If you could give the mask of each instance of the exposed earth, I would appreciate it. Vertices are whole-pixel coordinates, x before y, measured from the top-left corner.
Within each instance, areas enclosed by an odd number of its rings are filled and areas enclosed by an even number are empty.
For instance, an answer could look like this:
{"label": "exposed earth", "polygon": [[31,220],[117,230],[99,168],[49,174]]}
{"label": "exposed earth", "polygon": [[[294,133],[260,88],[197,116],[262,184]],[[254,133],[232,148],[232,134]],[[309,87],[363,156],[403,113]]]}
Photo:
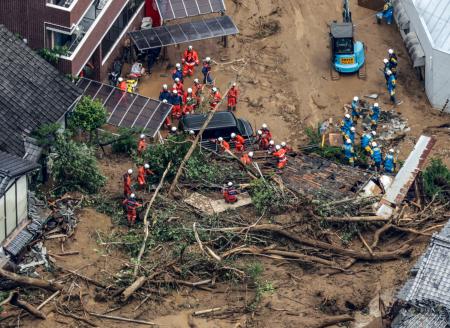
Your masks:
{"label": "exposed earth", "polygon": [[[243,69],[237,81],[242,94],[237,114],[248,119],[255,128],[267,122],[278,142],[286,141],[298,148],[305,144],[304,127],[314,126],[331,117],[336,123],[344,114],[343,106],[356,95],[380,94],[379,102],[383,110],[391,109],[384,85],[384,77],[379,70],[388,48],[393,47],[398,51],[400,65],[398,97],[403,103],[395,109],[407,119],[411,130],[399,146],[400,158],[406,158],[420,133],[434,133],[438,139],[431,156],[439,156],[450,166],[450,145],[449,130],[433,128],[450,121],[448,114],[443,116],[429,105],[422,85],[416,78],[400,36],[395,26],[377,25],[373,11],[359,7],[353,0],[352,9],[357,39],[364,41],[367,48],[367,80],[361,80],[355,75],[342,77],[337,81],[330,81],[328,23],[341,17],[341,1],[267,0],[226,1],[228,13],[240,29],[240,35],[229,38],[229,49],[224,49],[214,40],[194,43],[201,56],[210,56],[219,64],[214,67],[213,75],[222,92],[236,79],[236,71]],[[258,309],[252,313],[239,313],[226,317],[192,318],[193,311],[217,307],[245,305],[255,292],[238,286],[220,288],[214,292],[188,288],[181,288],[155,301],[151,300],[135,311],[141,301],[135,300],[110,314],[152,321],[163,327],[180,328],[191,327],[305,327],[323,317],[357,311],[356,321],[350,327],[370,327],[365,324],[373,320],[367,314],[370,302],[380,295],[392,295],[405,281],[409,270],[426,247],[427,237],[415,239],[413,255],[407,259],[376,263],[355,263],[351,273],[332,273],[292,261],[258,258],[264,268],[262,279],[273,285],[273,292],[265,294]],[[108,252],[97,236],[110,234],[118,229],[107,216],[89,208],[82,210],[75,238],[66,247],[66,251],[77,250],[79,255],[58,259],[58,264],[68,268],[77,269],[91,263],[79,272],[97,279],[117,274],[117,269],[131,260],[118,251]],[[119,199],[121,192],[120,176],[131,164],[131,160],[106,156],[101,161],[102,172],[109,178],[105,193]],[[162,83],[168,83],[170,71],[165,62],[157,64],[153,73],[142,80],[139,91],[143,95],[157,97]],[[81,327],[87,324],[51,312],[46,321],[33,321],[24,317],[23,327]],[[98,313],[114,308],[114,304],[94,301],[94,288],[84,290],[90,295],[85,306]],[[104,320],[102,327],[137,327],[141,325]],[[300,218],[285,216],[270,217],[272,223],[290,223]],[[168,49],[168,56],[172,65],[185,48]],[[256,213],[250,210],[242,213],[248,225],[257,221]],[[388,239],[382,247],[389,250],[399,247],[402,241],[394,237],[391,245]],[[47,243],[51,253],[59,253],[59,243]],[[358,240],[348,245],[354,249],[365,250]],[[250,262],[256,260],[249,256],[241,260]],[[336,235],[329,237],[336,241],[341,237]],[[378,327],[376,320],[371,327]]]}

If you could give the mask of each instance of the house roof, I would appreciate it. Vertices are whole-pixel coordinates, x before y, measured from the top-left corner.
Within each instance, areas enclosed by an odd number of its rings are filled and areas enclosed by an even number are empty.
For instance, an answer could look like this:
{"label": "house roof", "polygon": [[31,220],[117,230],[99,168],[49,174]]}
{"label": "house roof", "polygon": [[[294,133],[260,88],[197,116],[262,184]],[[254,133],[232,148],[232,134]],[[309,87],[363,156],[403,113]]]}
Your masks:
{"label": "house roof", "polygon": [[437,49],[450,54],[450,0],[412,0],[416,8],[417,12],[422,19],[422,23],[428,31],[435,49]]}
{"label": "house roof", "polygon": [[39,167],[39,165],[29,161],[13,155],[0,151],[0,197],[3,195],[11,179],[13,179],[29,172]]}
{"label": "house roof", "polygon": [[55,123],[67,112],[70,107],[81,94],[81,90],[72,83],[61,73],[32,50],[23,42],[17,38],[2,25],[0,25],[0,151],[5,151],[23,157],[25,153],[24,139],[34,130],[44,124]]}

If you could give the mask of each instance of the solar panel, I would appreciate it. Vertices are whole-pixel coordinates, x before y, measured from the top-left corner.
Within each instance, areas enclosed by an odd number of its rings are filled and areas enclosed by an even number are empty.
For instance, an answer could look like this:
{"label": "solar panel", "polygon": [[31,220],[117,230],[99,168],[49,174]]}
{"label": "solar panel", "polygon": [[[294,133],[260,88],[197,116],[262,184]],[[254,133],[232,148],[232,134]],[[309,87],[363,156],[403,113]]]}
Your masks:
{"label": "solar panel", "polygon": [[158,0],[157,3],[158,9],[163,20],[169,20],[189,17],[225,11],[225,5],[223,0]]}
{"label": "solar panel", "polygon": [[84,91],[84,95],[90,95],[93,99],[101,101],[108,113],[107,123],[121,127],[134,128],[140,128],[149,136],[154,137],[161,127],[164,121],[171,111],[172,106],[144,96],[132,93],[125,92],[117,88],[91,80],[82,77],[76,84]]}
{"label": "solar panel", "polygon": [[168,25],[129,33],[133,41],[140,51],[144,51],[149,49],[195,41],[224,36],[238,34],[239,30],[238,29],[229,16],[219,16],[221,17],[216,17],[178,24]]}

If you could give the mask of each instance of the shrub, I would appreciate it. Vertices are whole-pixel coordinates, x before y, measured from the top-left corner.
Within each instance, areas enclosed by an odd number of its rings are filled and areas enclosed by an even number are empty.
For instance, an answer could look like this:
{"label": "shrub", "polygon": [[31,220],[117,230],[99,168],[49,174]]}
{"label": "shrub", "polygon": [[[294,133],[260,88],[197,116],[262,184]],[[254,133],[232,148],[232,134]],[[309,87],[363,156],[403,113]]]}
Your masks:
{"label": "shrub", "polygon": [[78,103],[74,111],[70,114],[69,119],[69,128],[75,131],[81,131],[89,133],[89,141],[93,140],[92,139],[92,135],[93,131],[105,124],[107,119],[107,114],[106,110],[103,106],[101,101],[97,100],[93,100],[90,96],[84,96]]}
{"label": "shrub", "polygon": [[33,135],[37,140],[38,144],[42,147],[46,148],[51,146],[55,143],[57,138],[58,132],[62,127],[59,123],[51,123],[49,124],[45,124],[41,126],[35,131],[34,131]]}
{"label": "shrub", "polygon": [[258,179],[251,182],[250,194],[252,198],[252,201],[255,207],[260,214],[267,212],[278,213],[291,204],[291,200],[288,196],[284,195],[278,187],[272,182],[262,179]]}
{"label": "shrub", "polygon": [[436,195],[436,198],[442,201],[448,201],[450,198],[450,169],[443,163],[441,159],[432,159],[430,165],[424,170],[423,175],[424,189],[427,196],[431,199]]}
{"label": "shrub", "polygon": [[68,53],[68,47],[64,46],[55,46],[55,47],[51,49],[45,48],[39,49],[38,54],[48,62],[54,65],[58,63],[60,57],[62,56],[66,56]]}

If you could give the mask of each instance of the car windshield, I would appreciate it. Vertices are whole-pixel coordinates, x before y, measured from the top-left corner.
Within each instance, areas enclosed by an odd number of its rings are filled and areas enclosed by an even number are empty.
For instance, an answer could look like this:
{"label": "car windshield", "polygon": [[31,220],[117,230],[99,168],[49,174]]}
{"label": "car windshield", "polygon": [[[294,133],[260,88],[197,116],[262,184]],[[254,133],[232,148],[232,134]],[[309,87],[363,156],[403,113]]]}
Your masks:
{"label": "car windshield", "polygon": [[336,55],[337,54],[353,54],[353,40],[350,38],[336,38],[334,44],[335,42],[335,46],[334,46]]}

